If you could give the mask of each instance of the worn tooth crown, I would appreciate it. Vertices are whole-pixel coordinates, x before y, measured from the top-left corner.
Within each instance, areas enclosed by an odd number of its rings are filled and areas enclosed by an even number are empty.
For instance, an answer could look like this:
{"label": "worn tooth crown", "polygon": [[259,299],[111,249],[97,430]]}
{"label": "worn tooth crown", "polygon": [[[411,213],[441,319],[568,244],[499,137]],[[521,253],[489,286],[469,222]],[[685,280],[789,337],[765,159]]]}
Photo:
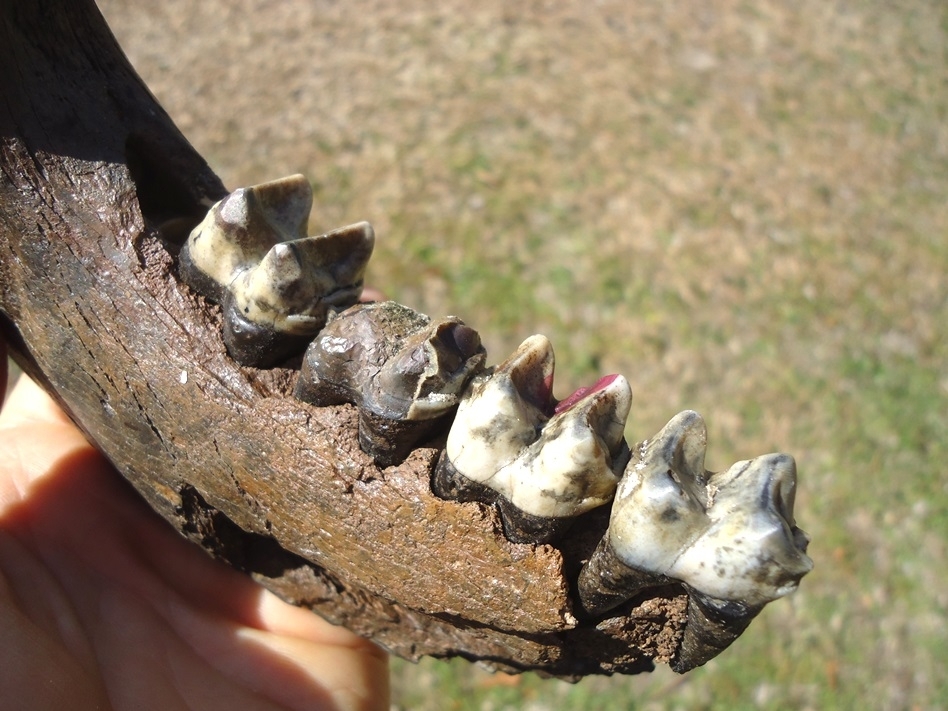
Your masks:
{"label": "worn tooth crown", "polygon": [[801,578],[812,569],[812,561],[805,553],[807,538],[794,524],[793,510],[796,482],[796,467],[791,456],[784,454],[768,454],[749,461],[738,462],[724,472],[712,475],[708,484],[710,502],[707,513],[710,524],[698,539],[685,549],[667,572],[672,577],[683,580],[700,592],[716,598],[740,601],[750,605],[761,605],[790,593],[797,588]]}
{"label": "worn tooth crown", "polygon": [[365,268],[374,246],[374,233],[368,223],[359,223],[316,237],[306,237],[306,228],[313,197],[311,187],[302,174],[237,190],[214,205],[202,222],[191,233],[179,256],[180,277],[198,292],[221,304],[224,312],[224,341],[232,357],[244,365],[269,366],[304,348],[307,338],[313,336],[325,323],[330,308],[342,308],[356,303],[361,293]]}
{"label": "worn tooth crown", "polygon": [[[305,237],[307,220],[311,211],[313,196],[311,187],[304,176],[298,174],[278,180],[238,189],[214,205],[203,220],[191,233],[185,247],[186,253],[193,266],[223,288],[231,282],[236,273],[256,265],[276,243]],[[204,294],[219,301],[215,294]]]}
{"label": "worn tooth crown", "polygon": [[624,461],[617,461],[624,440],[622,434],[631,406],[631,388],[623,376],[615,376],[607,386],[586,396],[571,407],[555,414],[544,427],[538,439],[521,453],[505,474],[508,480],[506,497],[521,511],[539,517],[557,517],[576,516],[612,500]]}
{"label": "worn tooth crown", "polygon": [[397,402],[395,407],[406,419],[421,420],[436,417],[458,404],[462,392],[475,373],[484,363],[484,350],[476,331],[457,320],[445,320],[406,339],[400,351],[383,365],[378,376],[377,385],[366,402],[376,403],[379,409],[386,408],[385,400]]}
{"label": "worn tooth crown", "polygon": [[552,346],[544,336],[534,336],[524,341],[514,354],[492,372],[477,380],[461,403],[433,483],[436,493],[447,497],[480,500],[487,504],[497,500],[508,537],[518,541],[544,542],[558,535],[571,519],[610,500],[628,454],[623,434],[631,403],[631,390],[624,376],[609,376],[557,405],[552,396],[554,361]]}
{"label": "worn tooth crown", "polygon": [[449,434],[445,451],[454,467],[472,481],[486,484],[497,477],[498,472],[512,462],[525,447],[536,440],[539,429],[548,418],[545,413],[549,408],[554,362],[552,346],[546,336],[536,335],[525,340],[510,358],[495,368],[493,372],[473,383],[469,392],[462,401]]}
{"label": "worn tooth crown", "polygon": [[453,316],[437,322],[392,301],[356,306],[334,317],[307,349],[296,391],[300,399],[322,406],[350,402],[360,407],[360,445],[382,465],[396,463],[420,440],[443,429],[468,383],[483,367],[486,355],[477,332]]}
{"label": "worn tooth crown", "polygon": [[371,226],[363,222],[317,237],[308,237],[274,245],[256,266],[240,273],[230,285],[234,307],[247,320],[286,332],[312,335],[324,326],[329,306],[351,304],[357,300],[361,291],[365,267],[372,250],[374,236]]}
{"label": "worn tooth crown", "polygon": [[618,486],[610,520],[609,533],[610,541],[622,560],[632,567],[663,576],[686,546],[700,535],[707,523],[705,514],[704,455],[707,439],[705,422],[697,412],[685,411],[673,418],[654,438],[635,447],[628,467]]}
{"label": "worn tooth crown", "polygon": [[813,564],[799,545],[792,512],[796,475],[792,457],[777,453],[737,464],[719,475],[704,472],[703,453],[707,434],[698,413],[685,412],[673,419],[653,441],[638,447],[619,486],[610,521],[609,539],[620,559],[633,568],[682,581],[705,595],[754,605],[765,603],[792,591]]}

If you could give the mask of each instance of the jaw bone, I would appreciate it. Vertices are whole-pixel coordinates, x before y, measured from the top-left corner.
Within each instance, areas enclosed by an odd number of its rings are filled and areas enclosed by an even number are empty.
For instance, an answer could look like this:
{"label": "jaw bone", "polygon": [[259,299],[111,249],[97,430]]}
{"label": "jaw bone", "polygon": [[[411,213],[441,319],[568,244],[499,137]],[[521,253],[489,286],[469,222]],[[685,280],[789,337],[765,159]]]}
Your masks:
{"label": "jaw bone", "polygon": [[809,538],[795,525],[792,513],[797,473],[791,456],[773,453],[734,465],[723,473],[713,474],[704,470],[706,430],[698,413],[684,412],[673,418],[654,439],[637,446],[617,491],[608,531],[580,574],[578,586],[581,602],[589,615],[601,615],[646,588],[681,581],[689,593],[689,619],[674,668],[681,673],[704,663],[728,646],[742,632],[765,604],[795,590],[802,576],[812,569],[812,561],[805,554]]}
{"label": "jaw bone", "polygon": [[453,316],[434,323],[428,317],[391,301],[356,306],[334,317],[307,349],[296,391],[297,398],[319,406],[352,403],[359,407],[360,417],[359,434],[360,445],[381,467],[400,462],[418,442],[434,434],[445,425],[471,378],[483,368],[486,356],[477,332]]}
{"label": "jaw bone", "polygon": [[224,339],[231,356],[243,365],[269,366],[301,350],[325,323],[330,308],[342,308],[355,303],[361,293],[364,270],[374,245],[374,233],[368,223],[360,223],[316,237],[306,237],[306,226],[312,203],[312,189],[302,174],[237,190],[213,206],[203,221],[191,233],[180,254],[179,266],[182,279],[198,292],[221,304],[224,312]]}
{"label": "jaw bone", "polygon": [[545,336],[534,336],[526,340],[511,357],[491,373],[475,380],[460,406],[432,482],[433,491],[442,498],[497,503],[508,539],[517,542],[545,543],[555,539],[580,515],[611,500],[619,474],[629,455],[623,434],[631,403],[631,389],[623,376],[609,376],[557,404],[552,395],[554,360],[552,348]]}

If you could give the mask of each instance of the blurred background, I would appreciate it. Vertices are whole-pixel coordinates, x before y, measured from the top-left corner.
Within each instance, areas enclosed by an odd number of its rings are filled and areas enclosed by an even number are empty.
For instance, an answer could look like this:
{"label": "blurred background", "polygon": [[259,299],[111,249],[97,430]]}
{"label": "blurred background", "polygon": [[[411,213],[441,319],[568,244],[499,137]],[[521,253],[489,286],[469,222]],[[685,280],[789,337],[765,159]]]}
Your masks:
{"label": "blurred background", "polygon": [[482,332],[491,362],[501,361],[526,337],[539,331],[551,337],[557,356],[556,394],[560,397],[610,371],[625,374],[636,394],[626,436],[633,442],[649,437],[682,408],[701,411],[709,426],[708,464],[712,471],[769,451],[788,451],[799,463],[797,521],[810,535],[815,568],[794,595],[771,604],[734,646],[705,667],[680,678],[665,667],[641,677],[589,678],[578,684],[491,674],[463,661],[394,664],[394,709],[542,709],[811,708],[927,709],[948,706],[948,560],[948,198],[948,5],[938,0],[906,2],[740,1],[467,2],[202,0],[100,0],[100,6],[135,67],[179,126],[231,189],[302,171],[315,186],[312,234],[364,219],[373,223],[378,240],[368,279],[390,297],[433,316],[456,314]]}

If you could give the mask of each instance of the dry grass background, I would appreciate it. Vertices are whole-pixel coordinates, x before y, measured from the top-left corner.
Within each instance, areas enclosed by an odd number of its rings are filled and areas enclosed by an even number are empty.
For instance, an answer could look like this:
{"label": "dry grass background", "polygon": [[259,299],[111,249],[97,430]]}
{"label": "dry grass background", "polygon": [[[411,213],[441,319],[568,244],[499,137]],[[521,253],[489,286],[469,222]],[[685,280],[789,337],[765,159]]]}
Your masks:
{"label": "dry grass background", "polygon": [[575,686],[536,678],[492,676],[464,662],[395,665],[396,709],[933,708],[947,706],[948,510],[948,243],[948,6],[936,0],[907,2],[737,1],[443,2],[208,0],[104,0],[99,4],[134,65],[184,132],[231,188],[299,171],[317,188],[312,232],[367,218],[379,235],[369,279],[393,298],[433,315],[455,312],[482,332],[494,363],[534,331],[550,335],[558,356],[557,392],[562,394],[604,372],[623,372],[636,392],[628,438],[648,437],[679,409],[697,408],[709,421],[711,469],[775,449],[794,453],[801,473],[796,518],[811,535],[815,569],[795,595],[771,605],[734,647],[705,668],[680,678],[664,668],[640,678],[589,679]]}

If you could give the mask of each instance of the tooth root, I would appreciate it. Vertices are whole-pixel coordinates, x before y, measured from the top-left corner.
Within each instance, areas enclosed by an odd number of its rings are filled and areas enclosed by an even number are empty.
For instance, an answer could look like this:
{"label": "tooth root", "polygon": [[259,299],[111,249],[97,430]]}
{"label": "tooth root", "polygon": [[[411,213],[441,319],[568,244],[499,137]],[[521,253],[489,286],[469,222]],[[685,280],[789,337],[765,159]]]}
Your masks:
{"label": "tooth root", "polygon": [[[298,399],[322,406],[350,402],[360,408],[360,446],[382,467],[400,462],[417,443],[442,431],[468,382],[482,369],[486,356],[478,334],[453,316],[433,324],[428,317],[393,302],[359,305],[336,316],[307,349],[296,391]],[[453,350],[458,342],[447,335],[456,332],[464,347]]]}
{"label": "tooth root", "polygon": [[587,563],[582,569],[578,581],[578,593],[582,607],[590,617],[598,617],[629,600],[643,590],[669,583],[668,579],[627,565],[615,552],[606,535],[600,542]]}
{"label": "tooth root", "polygon": [[448,437],[447,445],[432,480],[433,491],[443,498],[481,501],[486,504],[497,503],[506,536],[514,542],[546,543],[560,537],[578,516],[611,500],[628,451],[622,436],[631,401],[631,390],[623,376],[609,376],[557,412],[552,397],[553,351],[546,337],[534,336],[524,341],[515,353],[490,374],[476,380],[462,402]]}
{"label": "tooth root", "polygon": [[713,598],[689,588],[688,616],[679,650],[670,667],[677,673],[684,673],[705,664],[723,651],[744,632],[751,622],[763,608],[763,604],[754,606],[743,603]]}

